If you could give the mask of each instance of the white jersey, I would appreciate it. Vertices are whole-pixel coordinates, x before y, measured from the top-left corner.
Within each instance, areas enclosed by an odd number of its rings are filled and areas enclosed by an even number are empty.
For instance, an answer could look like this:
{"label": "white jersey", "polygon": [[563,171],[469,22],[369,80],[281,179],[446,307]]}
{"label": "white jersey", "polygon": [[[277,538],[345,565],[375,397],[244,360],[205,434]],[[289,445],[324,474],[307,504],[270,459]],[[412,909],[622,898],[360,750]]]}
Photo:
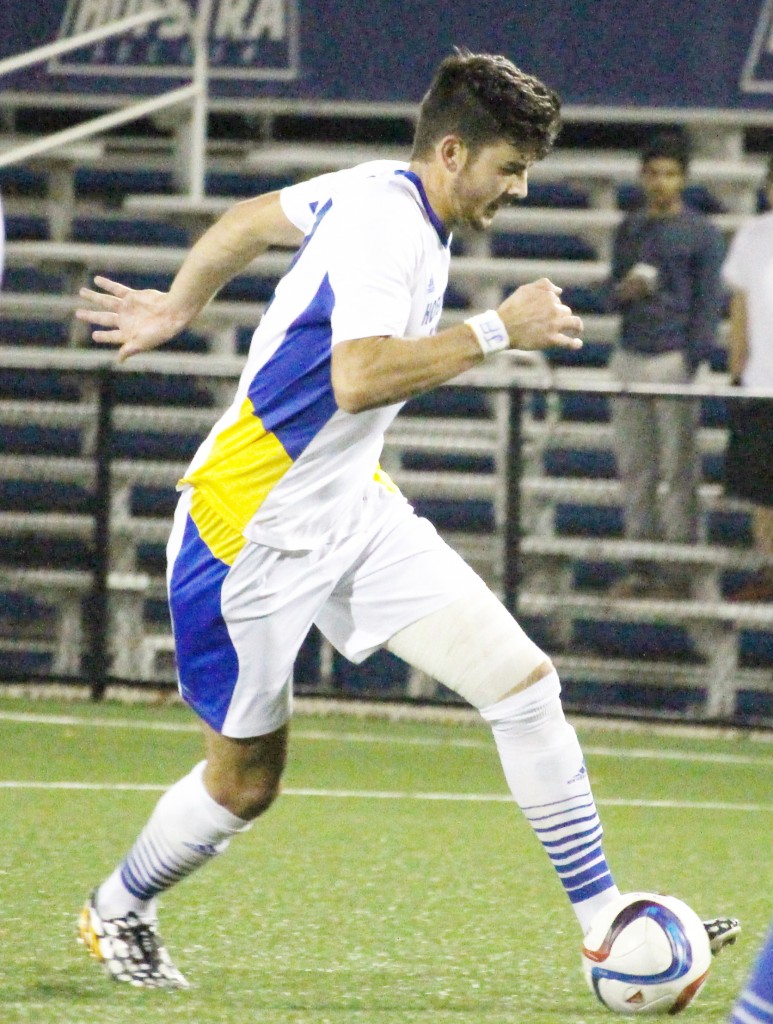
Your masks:
{"label": "white jersey", "polygon": [[753,218],[742,226],[734,236],[722,269],[723,278],[733,288],[745,293],[748,319],[748,359],[742,375],[742,383],[748,387],[773,387],[773,212]]}
{"label": "white jersey", "polygon": [[219,517],[250,540],[284,550],[308,550],[318,546],[334,529],[351,521],[371,480],[382,479],[378,466],[384,434],[403,402],[350,415],[337,407],[331,381],[331,351],[337,343],[362,337],[430,335],[436,331],[448,278],[450,239],[428,202],[420,180],[401,163],[378,161],[288,187],[281,194],[282,206],[289,219],[305,232],[305,239],[255,331],[234,400],[199,449],[180,485],[195,487],[198,495]]}

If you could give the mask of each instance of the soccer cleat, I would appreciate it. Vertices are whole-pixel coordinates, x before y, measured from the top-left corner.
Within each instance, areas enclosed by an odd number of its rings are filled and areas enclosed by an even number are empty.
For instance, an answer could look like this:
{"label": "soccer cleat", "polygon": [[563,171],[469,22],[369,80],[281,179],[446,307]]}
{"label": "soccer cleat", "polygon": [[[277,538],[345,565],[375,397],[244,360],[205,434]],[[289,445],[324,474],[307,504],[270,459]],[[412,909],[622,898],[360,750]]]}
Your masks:
{"label": "soccer cleat", "polygon": [[710,948],[713,955],[719,953],[725,946],[734,944],[741,930],[740,922],[734,918],[721,917],[702,922],[709,937]]}
{"label": "soccer cleat", "polygon": [[103,920],[96,909],[94,893],[80,912],[78,927],[78,938],[92,956],[103,964],[108,975],[117,982],[123,982],[139,987],[175,989],[189,988],[188,981],[172,962],[157,932],[155,921],[142,919],[134,911],[121,918]]}

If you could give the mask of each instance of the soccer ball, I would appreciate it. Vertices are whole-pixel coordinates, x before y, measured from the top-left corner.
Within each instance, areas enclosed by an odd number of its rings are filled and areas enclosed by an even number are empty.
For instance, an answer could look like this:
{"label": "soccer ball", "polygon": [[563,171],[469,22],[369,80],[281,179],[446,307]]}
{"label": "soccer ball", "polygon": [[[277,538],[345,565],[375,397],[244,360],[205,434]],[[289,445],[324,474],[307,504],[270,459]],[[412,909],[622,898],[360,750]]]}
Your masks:
{"label": "soccer ball", "polygon": [[707,933],[697,914],[684,902],[672,896],[645,892],[634,892],[621,895],[598,912],[584,941],[582,952],[582,966],[587,983],[602,1004],[614,1012],[629,1014],[676,1014],[685,1008],[695,997],[706,979],[711,962],[711,952]]}

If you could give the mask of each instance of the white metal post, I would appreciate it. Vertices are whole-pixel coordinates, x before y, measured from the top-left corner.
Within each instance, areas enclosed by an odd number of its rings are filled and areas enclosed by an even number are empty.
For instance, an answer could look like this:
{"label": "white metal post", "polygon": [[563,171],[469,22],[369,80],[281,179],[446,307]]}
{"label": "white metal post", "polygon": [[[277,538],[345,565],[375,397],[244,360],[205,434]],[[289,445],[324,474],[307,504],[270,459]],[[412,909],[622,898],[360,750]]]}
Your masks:
{"label": "white metal post", "polygon": [[194,53],[193,81],[196,91],[191,117],[190,147],[187,154],[189,165],[185,176],[189,186],[189,196],[193,203],[201,201],[205,194],[208,104],[209,44],[209,30],[212,8],[212,0],[199,0],[195,21],[192,27],[192,37]]}
{"label": "white metal post", "polygon": [[[190,198],[194,200],[203,198],[207,133],[208,83],[208,31],[213,0],[201,0],[197,17],[192,13],[190,31],[194,54],[194,79],[191,84],[168,92],[152,99],[136,103],[69,128],[22,144],[0,153],[0,167],[19,163],[81,139],[87,138],[114,127],[183,102],[192,101],[192,112],[187,126],[189,130],[178,132],[179,171],[190,190]],[[50,58],[168,17],[169,11],[162,8],[153,8],[64,40],[43,46],[0,62],[0,76],[40,63]]]}

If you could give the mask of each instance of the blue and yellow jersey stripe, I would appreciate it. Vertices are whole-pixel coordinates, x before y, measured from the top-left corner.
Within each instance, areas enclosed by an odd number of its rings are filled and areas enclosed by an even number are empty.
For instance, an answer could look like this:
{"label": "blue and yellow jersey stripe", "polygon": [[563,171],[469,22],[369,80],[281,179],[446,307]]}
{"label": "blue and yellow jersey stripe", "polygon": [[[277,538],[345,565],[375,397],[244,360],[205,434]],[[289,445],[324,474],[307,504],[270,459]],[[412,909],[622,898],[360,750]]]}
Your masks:
{"label": "blue and yellow jersey stripe", "polygon": [[179,482],[195,488],[200,502],[204,502],[234,530],[241,534],[271,492],[337,410],[330,374],[331,340],[330,319],[335,298],[326,275],[313,300],[287,330],[277,350],[251,380],[235,421],[218,433],[204,462]]}

